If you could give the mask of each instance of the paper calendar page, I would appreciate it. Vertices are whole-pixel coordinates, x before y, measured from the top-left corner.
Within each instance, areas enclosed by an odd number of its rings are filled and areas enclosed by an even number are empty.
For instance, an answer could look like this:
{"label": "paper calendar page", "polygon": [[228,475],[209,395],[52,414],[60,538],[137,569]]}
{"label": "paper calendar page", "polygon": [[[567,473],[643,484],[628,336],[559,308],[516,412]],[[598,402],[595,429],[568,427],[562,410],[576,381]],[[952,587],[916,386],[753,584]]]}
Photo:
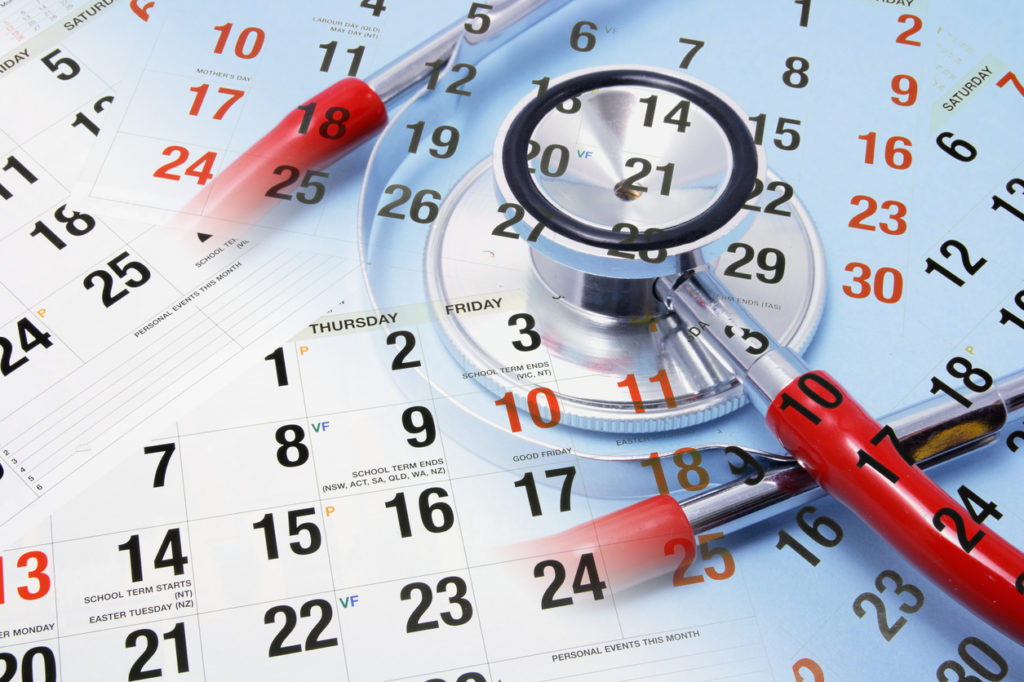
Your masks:
{"label": "paper calendar page", "polygon": [[[570,429],[550,437],[531,427],[518,434],[468,419],[462,405],[495,409],[491,395],[465,379],[435,334],[428,309],[409,307],[339,312],[317,321],[159,437],[136,445],[115,471],[3,554],[7,613],[0,643],[7,671],[33,670],[38,679],[134,679],[143,675],[188,679],[274,679],[299,675],[312,679],[490,680],[509,679],[830,679],[927,678],[937,670],[975,669],[1008,680],[1023,663],[1019,649],[926,582],[848,512],[824,497],[736,533],[704,533],[696,558],[678,554],[667,573],[633,586],[608,570],[612,547],[596,543],[592,530],[573,541],[542,542],[659,491],[659,479],[645,461],[594,461],[575,456],[585,439]],[[948,487],[964,480],[996,495],[1005,514],[1016,514],[999,470],[1009,454],[1003,443],[935,474]],[[662,461],[673,494],[689,495],[735,478],[721,458],[679,460],[667,454]],[[895,634],[887,640],[851,603],[883,604],[899,614],[884,624]],[[389,332],[368,323],[385,319],[413,341],[388,342]],[[462,383],[458,398],[441,396],[435,382]],[[339,392],[341,382],[359,389]],[[893,587],[901,598],[888,604]]]}
{"label": "paper calendar page", "polygon": [[3,448],[0,506],[4,524],[46,501],[53,489],[88,465],[102,471],[125,437],[153,428],[231,375],[240,359],[287,330],[330,307],[343,293],[345,278],[354,271],[357,259],[288,251],[274,245],[257,245],[246,239],[174,231],[102,215],[71,199],[69,190],[115,102],[113,85],[120,72],[108,41],[119,35],[130,55],[132,34],[110,8],[92,18],[97,30],[64,29],[65,40],[44,46],[1,74],[6,103],[0,115],[3,165],[0,194],[4,228],[0,293]]}

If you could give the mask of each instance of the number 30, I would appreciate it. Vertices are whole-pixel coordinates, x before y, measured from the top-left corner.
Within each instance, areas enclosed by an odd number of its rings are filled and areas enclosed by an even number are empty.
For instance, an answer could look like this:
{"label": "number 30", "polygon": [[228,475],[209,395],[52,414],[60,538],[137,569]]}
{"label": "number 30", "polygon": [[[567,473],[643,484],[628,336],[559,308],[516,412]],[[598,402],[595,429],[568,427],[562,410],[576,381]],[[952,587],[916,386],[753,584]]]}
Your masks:
{"label": "number 30", "polygon": [[854,273],[853,283],[860,286],[842,285],[843,292],[850,297],[859,299],[866,298],[873,294],[878,301],[891,304],[895,303],[901,299],[903,287],[903,279],[901,274],[898,270],[888,267],[878,268],[869,282],[872,272],[871,267],[863,263],[851,262],[845,268],[846,272]]}

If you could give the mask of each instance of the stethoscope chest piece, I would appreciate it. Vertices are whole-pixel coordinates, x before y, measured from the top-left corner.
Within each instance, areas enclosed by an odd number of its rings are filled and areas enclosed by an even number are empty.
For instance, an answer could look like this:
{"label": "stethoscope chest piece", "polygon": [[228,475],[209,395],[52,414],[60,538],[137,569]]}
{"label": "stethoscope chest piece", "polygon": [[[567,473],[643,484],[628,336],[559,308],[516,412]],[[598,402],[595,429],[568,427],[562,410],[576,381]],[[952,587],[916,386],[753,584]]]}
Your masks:
{"label": "stethoscope chest piece", "polygon": [[613,432],[648,432],[684,428],[727,413],[744,404],[742,380],[700,337],[706,321],[670,315],[652,295],[656,279],[707,267],[778,341],[799,352],[814,333],[824,300],[824,257],[814,226],[789,185],[765,170],[763,151],[755,144],[743,111],[712,87],[670,71],[624,66],[584,70],[552,81],[544,94],[524,98],[504,121],[493,155],[477,164],[452,188],[430,230],[425,257],[426,286],[443,337],[467,371],[501,397],[511,393],[517,405],[528,410],[539,386],[556,394],[561,424]]}

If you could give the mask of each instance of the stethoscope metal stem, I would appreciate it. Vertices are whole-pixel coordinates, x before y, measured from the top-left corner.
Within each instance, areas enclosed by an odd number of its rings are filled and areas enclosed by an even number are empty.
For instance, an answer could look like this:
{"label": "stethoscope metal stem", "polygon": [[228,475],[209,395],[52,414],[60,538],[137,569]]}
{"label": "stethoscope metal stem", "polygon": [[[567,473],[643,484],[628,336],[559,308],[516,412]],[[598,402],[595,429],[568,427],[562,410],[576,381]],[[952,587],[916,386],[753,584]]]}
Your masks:
{"label": "stethoscope metal stem", "polygon": [[757,410],[763,414],[777,394],[796,377],[806,371],[806,366],[798,356],[786,347],[773,342],[762,330],[762,326],[742,305],[738,304],[709,268],[703,266],[685,271],[683,275],[661,277],[654,282],[654,295],[668,312],[675,314],[681,320],[683,327],[703,322],[712,324],[715,349],[725,354],[731,365],[741,371],[745,378],[745,394]]}

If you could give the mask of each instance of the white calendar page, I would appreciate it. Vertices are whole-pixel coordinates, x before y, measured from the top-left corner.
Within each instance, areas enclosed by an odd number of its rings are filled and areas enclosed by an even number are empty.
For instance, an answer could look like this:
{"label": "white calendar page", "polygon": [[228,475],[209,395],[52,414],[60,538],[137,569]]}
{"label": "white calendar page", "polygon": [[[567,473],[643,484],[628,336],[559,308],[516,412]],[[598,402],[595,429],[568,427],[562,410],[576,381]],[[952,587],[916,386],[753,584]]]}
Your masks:
{"label": "white calendar page", "polygon": [[[534,542],[623,506],[626,497],[657,494],[658,484],[639,463],[590,463],[574,459],[572,434],[564,434],[560,450],[541,450],[533,432],[518,437],[482,424],[467,424],[459,403],[442,396],[424,375],[454,369],[423,306],[334,314],[312,323],[293,341],[268,354],[268,359],[159,437],[137,448],[114,472],[3,555],[11,595],[10,627],[0,635],[8,670],[53,667],[55,679],[142,679],[146,672],[180,679],[433,679],[466,680],[656,677],[759,680],[771,675],[770,655],[756,629],[757,608],[739,557],[710,537],[709,573],[727,581],[686,586],[685,608],[673,596],[672,577],[620,591],[609,580],[599,548],[554,545],[541,555]],[[639,481],[608,499],[608,477]],[[489,402],[488,394],[468,382],[460,399]],[[395,325],[391,333],[365,325],[383,318]],[[723,482],[722,466],[712,465],[703,472]]]}
{"label": "white calendar page", "polygon": [[[436,93],[397,117],[384,143],[407,154],[366,211],[398,247],[374,265],[374,299],[352,286],[333,315],[308,324],[291,343],[265,345],[239,380],[152,439],[138,441],[106,478],[4,552],[4,623],[0,646],[3,675],[48,679],[370,679],[491,681],[509,679],[747,679],[752,680],[1017,679],[1024,669],[1021,647],[964,610],[833,500],[817,498],[744,530],[702,533],[690,559],[673,546],[666,573],[637,586],[610,570],[615,548],[601,546],[585,524],[664,489],[683,498],[735,479],[736,458],[717,450],[697,458],[685,448],[713,443],[772,450],[772,440],[749,408],[685,432],[626,437],[548,424],[549,414],[510,411],[448,351],[424,290],[423,249],[432,203],[491,150],[504,112],[545,78],[590,65],[635,62],[691,73],[721,88],[746,109],[781,185],[765,187],[758,211],[787,210],[788,185],[814,218],[826,250],[828,285],[824,315],[806,357],[833,373],[877,415],[936,392],[937,381],[968,402],[985,378],[1016,369],[1024,316],[1024,285],[1018,269],[1022,140],[1021,47],[1007,6],[981,2],[970,10],[948,2],[738,2],[728,15],[714,2],[622,4],[579,0],[490,59],[467,53],[460,61],[477,69],[468,87],[466,66],[439,80]],[[991,448],[936,470],[935,479],[952,495],[965,486],[999,510],[986,524],[1018,546],[1024,543],[1024,511],[1017,488],[1021,418],[1016,415]],[[421,35],[420,4],[352,2],[338,10],[410,46]],[[339,243],[329,232],[325,206],[292,201],[297,222],[269,220],[268,232],[291,231],[301,246],[356,244],[351,231]],[[258,22],[269,10],[246,7],[230,17],[198,16],[196,35],[216,45],[216,26],[263,29],[269,51],[274,24]],[[557,386],[565,353],[545,332],[542,344],[494,373],[547,365],[542,385]],[[153,155],[125,155],[95,176],[127,189],[151,182]],[[523,292],[489,292],[501,305],[475,318],[520,341],[509,316],[528,311]],[[754,256],[727,262],[739,279],[778,276],[780,263]],[[170,115],[154,150],[193,143]],[[180,82],[177,119],[186,121],[202,81]],[[316,72],[333,36],[302,37]],[[160,191],[138,191],[145,210],[172,212]],[[353,209],[355,195],[330,168],[332,188]],[[507,217],[487,207],[480,221],[489,235]],[[162,102],[160,89],[126,108],[146,120],[145,101]],[[935,141],[942,131],[971,144],[948,149]],[[593,451],[630,460],[619,462],[579,457]],[[167,192],[178,203],[194,193],[176,187]],[[173,51],[180,28],[159,44]],[[138,174],[122,173],[121,162],[137,163]],[[788,244],[767,245],[793,259]],[[334,59],[352,46],[339,40]]]}
{"label": "white calendar page", "polygon": [[[963,667],[957,646],[982,670],[1014,674],[1024,663],[1019,650],[922,580],[851,514],[826,497],[736,534],[705,533],[693,564],[676,555],[666,574],[636,585],[609,571],[607,548],[596,543],[588,522],[660,490],[655,469],[641,462],[593,461],[573,456],[586,438],[569,429],[554,437],[528,425],[519,434],[466,416],[465,408],[499,411],[489,393],[464,378],[437,336],[425,306],[339,312],[316,321],[206,403],[149,442],[139,443],[111,474],[4,552],[5,626],[0,631],[0,659],[8,672],[29,669],[44,680],[199,679],[505,680],[510,679],[871,680],[887,674],[925,679],[930,671]],[[929,617],[904,621],[888,643],[851,612],[846,585],[870,584],[881,569],[903,582],[910,607],[923,595]],[[701,490],[733,479],[719,452],[717,458],[661,460],[673,494],[687,494],[674,479]],[[992,490],[997,481],[1001,444],[965,464],[938,471],[939,481],[954,482],[969,472],[972,483]],[[819,569],[780,545],[786,534],[822,563]],[[568,529],[583,527],[573,540],[544,541]],[[442,394],[444,384],[463,386],[458,395]],[[806,527],[826,545],[802,535]],[[1004,492],[999,506],[1012,513]]]}
{"label": "white calendar page", "polygon": [[[0,110],[0,218],[2,222],[0,260],[0,376],[0,437],[4,475],[0,481],[0,520],[9,534],[11,518],[45,504],[54,489],[88,465],[97,473],[114,460],[122,441],[161,424],[238,370],[238,363],[290,329],[327,309],[342,296],[345,278],[356,269],[356,259],[292,251],[246,239],[175,231],[103,215],[70,198],[70,189],[109,113],[116,108],[114,86],[124,60],[137,46],[116,5],[102,6],[84,25],[59,26],[60,42],[48,28],[24,42],[28,56],[0,74],[5,105]],[[111,47],[110,40],[122,41],[123,54]]]}

